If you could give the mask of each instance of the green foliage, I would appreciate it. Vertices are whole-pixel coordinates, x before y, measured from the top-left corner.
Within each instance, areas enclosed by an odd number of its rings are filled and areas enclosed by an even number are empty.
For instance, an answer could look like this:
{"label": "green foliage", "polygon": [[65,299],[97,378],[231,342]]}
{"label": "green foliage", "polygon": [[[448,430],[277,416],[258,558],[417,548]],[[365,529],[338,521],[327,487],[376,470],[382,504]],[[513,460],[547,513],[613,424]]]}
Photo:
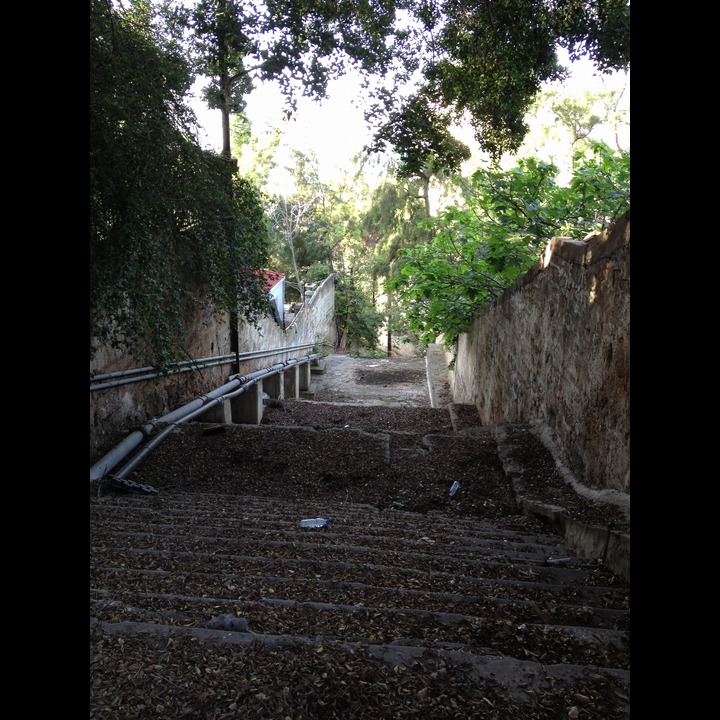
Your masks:
{"label": "green foliage", "polygon": [[[200,295],[252,323],[268,304],[253,272],[268,260],[268,224],[254,182],[236,178],[231,160],[229,114],[240,115],[254,80],[277,82],[292,106],[296,93],[322,99],[330,80],[352,67],[380,78],[376,89],[387,121],[378,143],[400,151],[400,176],[410,182],[393,192],[385,188],[366,217],[339,192],[320,185],[305,167],[306,184],[297,197],[283,199],[287,222],[272,227],[281,261],[289,267],[299,289],[307,268],[324,266],[349,273],[341,332],[354,341],[372,345],[378,277],[394,275],[401,252],[433,234],[450,236],[450,223],[465,228],[467,239],[455,238],[465,270],[487,278],[486,290],[464,288],[458,313],[492,296],[523,264],[535,237],[546,237],[557,228],[588,225],[610,211],[597,205],[598,196],[622,206],[622,188],[614,197],[606,179],[617,180],[618,167],[579,166],[565,200],[553,185],[550,166],[520,165],[515,176],[490,173],[475,180],[475,212],[486,219],[475,228],[471,218],[445,214],[437,224],[418,220],[429,215],[429,180],[458,170],[468,150],[450,134],[451,123],[469,116],[483,147],[495,157],[517,148],[525,133],[524,116],[542,81],[563,76],[554,52],[558,44],[568,48],[572,56],[587,53],[602,70],[629,66],[628,4],[623,0],[530,0],[501,0],[467,5],[456,0],[197,0],[193,3],[176,0],[91,0],[90,15],[90,301],[90,353],[100,344],[127,345],[139,358],[160,366],[182,353],[184,309]],[[185,102],[197,72],[208,79],[206,101],[223,112],[223,157],[201,151],[192,139],[196,122]],[[254,179],[265,179],[271,169],[277,137],[263,153]],[[414,82],[416,94],[396,93],[391,79]],[[247,127],[239,127],[238,142],[248,141]],[[440,279],[441,264],[432,272]],[[538,182],[523,182],[529,174]]]}
{"label": "green foliage", "polygon": [[421,222],[427,217],[423,205],[418,202],[417,186],[414,182],[399,183],[388,181],[374,189],[370,199],[371,204],[368,210],[363,214],[360,227],[363,245],[360,252],[371,261],[370,271],[374,277],[385,277],[394,274],[401,249],[412,246],[427,240],[427,231],[420,227]]}
{"label": "green foliage", "polygon": [[629,153],[613,153],[605,144],[593,145],[592,154],[576,153],[572,180],[566,188],[555,183],[557,167],[532,158],[521,160],[510,171],[480,170],[472,176],[464,208],[448,207],[437,217],[424,224],[434,232],[433,241],[401,251],[400,274],[388,281],[388,290],[398,293],[409,328],[423,342],[433,342],[441,335],[447,349],[453,345],[458,335],[466,331],[480,308],[494,300],[537,260],[548,240],[555,235],[581,239],[618,219],[629,207]]}
{"label": "green foliage", "polygon": [[317,273],[318,266],[324,268],[325,273],[322,279],[336,270],[345,270],[355,274],[366,264],[367,248],[358,248],[360,232],[354,185],[350,183],[341,185],[324,183],[319,179],[317,158],[295,151],[293,155],[294,165],[286,169],[293,181],[294,190],[286,195],[273,197],[269,210],[271,221],[271,236],[275,240],[273,256],[274,266],[296,281],[290,288],[292,294],[299,290],[304,282],[316,281],[317,277],[310,278],[309,272]]}
{"label": "green foliage", "polygon": [[[440,137],[450,120],[467,116],[475,129],[475,136],[482,149],[495,159],[517,151],[528,132],[525,117],[543,82],[562,79],[567,72],[558,63],[556,47],[566,47],[572,60],[586,54],[601,72],[628,68],[630,61],[630,16],[628,0],[560,0],[503,0],[469,4],[453,0],[415,0],[408,4],[421,30],[408,35],[402,50],[406,69],[416,68],[421,79],[415,97],[407,102],[399,117],[391,113],[375,138],[382,144],[394,146],[404,159],[407,154],[406,129],[415,128],[424,145],[431,125],[433,137]],[[378,92],[379,106],[397,107],[397,90],[382,87]],[[411,113],[416,103],[428,106],[427,122]]]}
{"label": "green foliage", "polygon": [[[563,182],[567,183],[575,152],[591,152],[594,144],[602,140],[618,151],[626,150],[630,145],[629,131],[629,104],[623,99],[629,88],[629,78],[625,77],[625,86],[621,87],[616,84],[622,77],[615,76],[609,88],[603,78],[599,78],[593,90],[574,91],[565,87],[549,87],[538,96],[528,117],[534,129],[526,139],[518,156],[523,157],[533,156],[542,157],[558,165]],[[502,166],[508,167],[506,160]]]}
{"label": "green foliage", "polygon": [[317,180],[315,167],[311,158],[307,158],[303,153],[295,152],[295,168],[287,168],[295,180],[296,188],[295,193],[273,196],[269,208],[270,234],[274,242],[273,262],[275,267],[286,274],[286,292],[291,299],[297,293],[297,300],[303,301],[303,273],[306,268],[316,262],[330,262],[331,252],[324,231],[325,222],[323,197],[327,189]]}
{"label": "green foliage", "polygon": [[367,358],[372,359],[383,359],[388,357],[387,352],[381,349],[377,348],[360,348],[360,349],[353,351],[352,355],[355,357]]}
{"label": "green foliage", "polygon": [[333,344],[327,340],[323,334],[317,334],[315,338],[315,344],[312,349],[312,353],[318,353],[321,357],[325,357],[332,352],[333,348]]}
{"label": "green foliage", "polygon": [[253,271],[267,261],[267,231],[257,188],[234,176],[228,162],[211,153],[203,152],[190,139],[193,117],[182,102],[192,75],[173,42],[165,44],[153,25],[147,2],[133,2],[124,12],[101,0],[93,0],[91,4],[90,69],[90,358],[101,345],[127,349],[141,362],[162,366],[183,356],[185,310],[199,296],[211,298],[218,307],[253,321],[267,309],[267,299]]}
{"label": "green foliage", "polygon": [[459,172],[462,162],[469,159],[471,155],[470,149],[463,143],[454,138],[447,128],[452,120],[450,113],[441,110],[425,95],[419,94],[412,97],[391,113],[387,122],[374,137],[373,149],[379,150],[386,146],[392,147],[399,154],[400,162],[397,173],[399,178],[428,177],[438,170],[454,173]]}
{"label": "green foliage", "polygon": [[347,0],[269,0],[255,3],[238,0],[199,0],[190,11],[187,23],[192,32],[192,42],[199,72],[210,80],[204,95],[212,108],[219,108],[228,114],[242,111],[245,105],[244,96],[253,89],[253,78],[278,84],[288,100],[289,112],[294,108],[297,93],[317,98],[324,98],[329,80],[352,66],[363,72],[383,72],[391,59],[395,0]]}
{"label": "green foliage", "polygon": [[629,67],[630,51],[630,0],[601,0],[593,2],[586,0],[562,0],[552,3],[550,18],[551,23],[560,45],[569,51],[571,60],[587,55],[601,72]]}
{"label": "green foliage", "polygon": [[233,119],[231,141],[232,155],[239,159],[239,172],[254,184],[262,188],[266,187],[271,173],[277,166],[276,153],[280,144],[281,132],[279,128],[275,128],[271,133],[266,133],[263,139],[253,136],[250,121],[244,113],[237,113]]}
{"label": "green foliage", "polygon": [[586,92],[583,99],[573,98],[562,98],[552,103],[552,109],[558,121],[569,130],[573,147],[589,136],[595,127],[602,123],[602,118],[591,111],[594,99],[591,94]]}
{"label": "green foliage", "polygon": [[315,262],[308,267],[305,272],[305,281],[309,283],[319,283],[324,281],[333,271],[331,265],[327,263]]}
{"label": "green foliage", "polygon": [[[449,0],[271,0],[258,3],[239,0],[198,0],[186,14],[174,13],[188,27],[197,71],[209,80],[204,94],[211,108],[221,108],[228,128],[230,114],[241,113],[255,80],[277,84],[288,101],[288,117],[294,112],[298,94],[319,99],[325,98],[329,80],[355,68],[373,88],[376,104],[368,113],[378,128],[373,148],[389,147],[398,152],[406,177],[456,169],[468,150],[448,131],[454,121],[469,116],[481,147],[494,158],[517,151],[529,129],[524,119],[543,82],[564,77],[566,71],[557,62],[556,47],[567,48],[572,59],[586,54],[602,72],[629,67],[629,3],[625,0],[499,0],[471,4]],[[222,152],[230,156],[229,137]]]}
{"label": "green foliage", "polygon": [[198,59],[197,66],[201,73],[210,80],[203,94],[210,108],[223,109],[233,113],[241,113],[245,107],[245,97],[252,89],[252,82],[244,68],[244,60],[251,41],[245,30],[261,19],[255,7],[232,0],[201,0],[193,8],[188,23],[192,30]]}
{"label": "green foliage", "polygon": [[351,276],[339,273],[335,290],[335,310],[338,347],[344,343],[350,347],[356,346],[370,350],[374,350],[378,346],[380,329],[383,323],[383,316],[375,310],[373,303],[356,280]]}

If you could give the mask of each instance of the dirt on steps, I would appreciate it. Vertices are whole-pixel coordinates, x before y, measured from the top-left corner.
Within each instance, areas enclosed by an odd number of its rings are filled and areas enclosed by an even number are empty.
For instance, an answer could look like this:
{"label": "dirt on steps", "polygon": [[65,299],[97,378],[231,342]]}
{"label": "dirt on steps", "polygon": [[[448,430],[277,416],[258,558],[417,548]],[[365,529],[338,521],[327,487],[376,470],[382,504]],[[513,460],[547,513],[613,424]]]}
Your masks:
{"label": "dirt on steps", "polygon": [[[506,467],[513,457],[500,457],[496,429],[480,427],[470,408],[406,403],[269,401],[260,426],[191,423],[177,427],[130,476],[156,489],[153,495],[128,494],[99,483],[90,494],[91,718],[240,718],[308,720],[355,717],[382,720],[397,718],[630,718],[629,584],[600,563],[579,557],[543,518],[522,512]],[[540,444],[523,461],[537,461],[537,477],[547,472],[554,501],[563,482]],[[301,517],[329,517],[324,528],[300,528]],[[448,491],[456,479],[460,486],[453,496]],[[525,436],[515,428],[513,442]]]}
{"label": "dirt on steps", "polygon": [[[567,717],[575,706],[591,717],[629,718],[629,623],[628,588],[597,567],[569,556],[560,539],[522,515],[490,523],[448,513],[419,514],[346,502],[340,503],[195,492],[149,496],[109,495],[91,502],[91,718],[219,717],[366,718],[440,717],[531,718]],[[299,528],[298,518],[323,511],[332,521],[320,529]]]}
{"label": "dirt on steps", "polygon": [[432,407],[429,382],[428,365],[425,357],[392,356],[388,358],[364,358],[345,353],[333,353],[323,358],[313,372],[314,393],[312,399],[327,402],[348,402],[392,406],[417,407]]}

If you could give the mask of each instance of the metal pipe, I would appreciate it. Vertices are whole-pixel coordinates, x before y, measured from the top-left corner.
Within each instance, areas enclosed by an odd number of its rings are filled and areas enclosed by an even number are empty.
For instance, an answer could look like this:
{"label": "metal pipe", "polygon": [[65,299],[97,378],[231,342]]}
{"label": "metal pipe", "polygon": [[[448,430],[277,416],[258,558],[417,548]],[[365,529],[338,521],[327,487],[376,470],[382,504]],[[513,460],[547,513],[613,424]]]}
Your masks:
{"label": "metal pipe", "polygon": [[131,472],[180,424],[195,419],[199,417],[209,410],[213,405],[222,403],[228,398],[237,396],[243,393],[253,384],[258,380],[254,380],[249,384],[227,395],[215,398],[205,405],[181,417],[164,428],[119,471],[112,476],[121,479]]}
{"label": "metal pipe", "polygon": [[210,392],[207,396],[202,396],[167,414],[143,427],[143,431],[136,431],[132,433],[125,440],[95,463],[90,469],[90,481],[99,480],[111,470],[141,443],[154,429],[156,423],[171,423],[205,406],[207,397],[213,398],[222,396],[242,383],[239,377]]}
{"label": "metal pipe", "polygon": [[149,424],[144,426],[139,430],[133,432],[129,435],[118,445],[96,462],[90,469],[90,481],[95,481],[102,478],[137,447],[138,447],[154,428],[154,424]]}
{"label": "metal pipe", "polygon": [[[269,368],[256,371],[244,376],[234,375],[229,382],[146,425],[131,434],[117,446],[94,464],[90,469],[90,481],[99,480],[106,475],[148,437],[159,423],[169,423],[168,427],[163,429],[149,444],[147,449],[141,451],[138,463],[178,424],[200,416],[206,412],[215,404],[239,396],[260,379],[283,371],[288,367],[310,361],[320,356],[316,353],[274,365]],[[129,470],[122,469],[123,476],[137,465],[133,464]],[[116,472],[113,477],[123,477]]]}
{"label": "metal pipe", "polygon": [[[232,363],[236,362],[236,354],[217,356],[188,361],[182,361],[177,363],[164,373],[158,371],[151,366],[90,376],[90,392],[143,381],[156,379],[165,375],[169,375]],[[314,343],[306,343],[297,345],[275,348],[259,351],[249,351],[238,355],[241,361],[255,359],[302,350],[314,347]],[[105,380],[111,380],[119,378],[111,382],[101,382]]]}
{"label": "metal pipe", "polygon": [[[179,361],[172,364],[170,372],[180,370],[182,367],[182,371],[191,370],[197,367],[225,363],[234,359],[235,355],[223,355],[219,356],[212,356],[193,360]],[[90,380],[92,382],[116,378],[122,378],[137,375],[141,373],[158,373],[157,366],[146,366],[138,368],[132,368],[125,370],[99,374],[91,373]]]}
{"label": "metal pipe", "polygon": [[210,362],[199,363],[189,367],[176,368],[167,370],[163,373],[158,371],[144,374],[138,374],[137,371],[124,371],[109,375],[113,375],[119,379],[106,382],[101,382],[96,378],[90,378],[90,391],[106,389],[148,380],[153,380],[160,377],[173,375],[221,365],[229,364],[232,360],[223,359]]}

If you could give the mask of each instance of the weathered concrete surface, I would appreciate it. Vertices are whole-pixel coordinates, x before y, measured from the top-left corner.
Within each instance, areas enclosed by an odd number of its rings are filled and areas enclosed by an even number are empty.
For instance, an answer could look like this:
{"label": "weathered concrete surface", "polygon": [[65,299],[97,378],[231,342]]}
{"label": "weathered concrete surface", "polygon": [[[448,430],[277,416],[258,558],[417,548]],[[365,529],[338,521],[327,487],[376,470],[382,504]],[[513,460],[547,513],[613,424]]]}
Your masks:
{"label": "weathered concrete surface", "polygon": [[553,237],[542,259],[499,298],[476,317],[468,332],[459,338],[455,367],[449,374],[454,402],[475,404],[485,425],[507,422],[542,422],[549,427],[571,472],[586,486],[630,492],[630,350],[630,212],[609,230],[583,241]]}

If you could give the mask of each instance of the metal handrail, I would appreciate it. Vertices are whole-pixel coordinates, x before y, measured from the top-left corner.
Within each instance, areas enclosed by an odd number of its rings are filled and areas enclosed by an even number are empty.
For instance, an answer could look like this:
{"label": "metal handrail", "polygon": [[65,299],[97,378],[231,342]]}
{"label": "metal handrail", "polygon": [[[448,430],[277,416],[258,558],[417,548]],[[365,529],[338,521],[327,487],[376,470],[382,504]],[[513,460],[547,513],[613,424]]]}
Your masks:
{"label": "metal handrail", "polygon": [[163,377],[204,368],[234,363],[238,360],[242,361],[274,356],[314,348],[315,343],[306,343],[297,345],[226,355],[204,358],[196,360],[182,361],[172,364],[165,372],[151,366],[95,375],[91,373],[90,380],[90,392]]}

